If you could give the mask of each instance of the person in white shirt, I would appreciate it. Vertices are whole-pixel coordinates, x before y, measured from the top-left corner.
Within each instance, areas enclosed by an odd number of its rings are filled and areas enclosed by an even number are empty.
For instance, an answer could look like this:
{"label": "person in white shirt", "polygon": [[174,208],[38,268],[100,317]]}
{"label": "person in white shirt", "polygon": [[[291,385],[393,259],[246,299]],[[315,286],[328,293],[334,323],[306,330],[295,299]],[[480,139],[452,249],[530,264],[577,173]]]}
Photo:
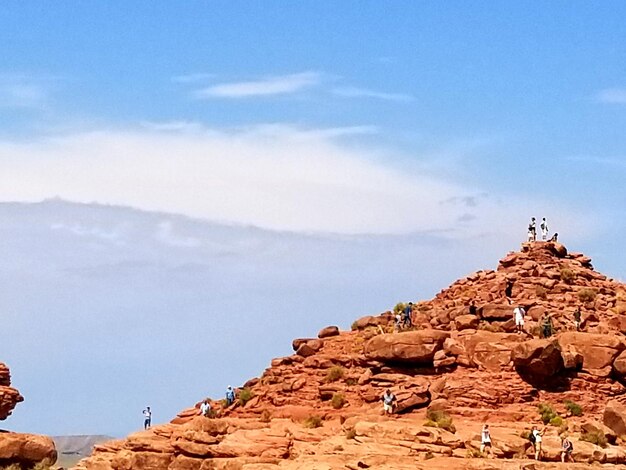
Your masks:
{"label": "person in white shirt", "polygon": [[528,227],[528,242],[532,242],[536,241],[536,222],[535,217],[532,217],[530,223]]}
{"label": "person in white shirt", "polygon": [[513,310],[516,332],[519,333],[524,333],[524,321],[525,311],[523,307],[524,306],[519,305]]}
{"label": "person in white shirt", "polygon": [[150,407],[148,406],[143,410],[144,422],[144,429],[147,429],[151,427],[151,417],[152,413]]}
{"label": "person in white shirt", "polygon": [[534,438],[533,445],[535,452],[535,460],[540,460],[541,455],[542,451],[542,437],[546,430],[545,426],[542,431],[539,431],[536,426],[533,426],[531,433],[533,434]]}
{"label": "person in white shirt", "polygon": [[211,406],[208,399],[205,399],[202,403],[200,407],[200,414],[205,417],[209,417],[210,412],[211,410]]}
{"label": "person in white shirt", "polygon": [[488,451],[489,456],[492,456],[492,445],[490,433],[488,424],[484,424],[481,433],[481,442],[480,451],[481,455],[485,450],[489,450]]}

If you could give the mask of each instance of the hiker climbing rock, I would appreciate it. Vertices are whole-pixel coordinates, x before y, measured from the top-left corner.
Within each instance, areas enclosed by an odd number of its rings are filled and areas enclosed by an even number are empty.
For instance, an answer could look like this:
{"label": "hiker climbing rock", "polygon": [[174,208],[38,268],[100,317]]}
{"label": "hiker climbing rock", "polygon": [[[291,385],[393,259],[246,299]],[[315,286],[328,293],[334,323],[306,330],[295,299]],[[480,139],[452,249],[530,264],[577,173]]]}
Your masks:
{"label": "hiker climbing rock", "polygon": [[561,462],[564,463],[569,460],[574,464],[574,460],[572,455],[573,451],[573,444],[568,438],[566,434],[561,435]]}
{"label": "hiker climbing rock", "polygon": [[548,230],[548,225],[545,217],[543,217],[540,225],[542,237],[542,240],[545,241],[547,240]]}
{"label": "hiker climbing rock", "polygon": [[152,413],[149,405],[143,410],[144,422],[144,429],[149,429],[151,426],[151,419]]}
{"label": "hiker climbing rock", "polygon": [[524,333],[524,317],[526,312],[522,305],[518,305],[513,311],[515,324],[515,328],[517,333]]}
{"label": "hiker climbing rock", "polygon": [[549,241],[552,242],[556,242],[554,243],[558,242],[558,233],[554,233],[552,237],[551,237]]}
{"label": "hiker climbing rock", "polygon": [[394,332],[398,332],[402,329],[403,323],[403,315],[399,312],[397,312],[394,317]]}
{"label": "hiker climbing rock", "polygon": [[481,442],[480,451],[481,455],[486,449],[490,457],[492,457],[492,445],[490,433],[488,424],[484,424],[481,433]]}
{"label": "hiker climbing rock", "polygon": [[512,296],[512,292],[514,283],[513,280],[509,279],[506,280],[505,293],[505,297],[509,299],[510,300]]}
{"label": "hiker climbing rock", "polygon": [[412,302],[409,302],[407,306],[405,307],[403,311],[403,315],[404,327],[407,328],[412,326],[412,321],[411,317],[412,311],[412,306],[413,306]]}
{"label": "hiker climbing rock", "polygon": [[542,336],[543,338],[547,338],[551,337],[554,331],[554,329],[551,316],[546,312],[543,316],[541,320],[541,328]]}
{"label": "hiker climbing rock", "polygon": [[542,452],[542,437],[546,430],[545,426],[542,431],[538,431],[537,426],[533,426],[531,431],[529,435],[529,439],[533,447],[534,452],[535,456],[535,460],[540,460]]}
{"label": "hiker climbing rock", "polygon": [[580,307],[577,307],[573,314],[575,329],[576,327],[576,331],[581,331],[581,312]]}
{"label": "hiker climbing rock", "polygon": [[389,415],[393,414],[397,399],[395,395],[391,391],[390,389],[387,389],[383,395],[382,394],[381,400],[383,403],[383,414]]}
{"label": "hiker climbing rock", "polygon": [[235,392],[230,384],[227,388],[225,396],[226,398],[226,406],[229,406],[233,404],[235,400]]}
{"label": "hiker climbing rock", "polygon": [[528,227],[528,242],[532,242],[536,241],[536,221],[535,217],[532,217]]}
{"label": "hiker climbing rock", "polygon": [[209,417],[211,410],[211,406],[208,399],[205,399],[201,405],[200,408],[200,414],[205,417]]}

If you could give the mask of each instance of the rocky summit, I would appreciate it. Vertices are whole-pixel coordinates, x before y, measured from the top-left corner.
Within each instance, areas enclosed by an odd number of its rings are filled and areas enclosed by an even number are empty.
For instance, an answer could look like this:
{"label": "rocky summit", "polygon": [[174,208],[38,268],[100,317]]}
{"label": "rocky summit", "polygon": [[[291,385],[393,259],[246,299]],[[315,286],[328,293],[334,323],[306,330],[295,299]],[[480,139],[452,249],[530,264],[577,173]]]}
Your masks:
{"label": "rocky summit", "polygon": [[[57,455],[53,441],[49,438],[44,436],[11,432],[0,430],[0,468],[16,465],[20,468],[31,468],[41,462],[52,464],[56,461]],[[24,400],[19,391],[11,386],[10,370],[4,363],[0,363],[0,420],[5,420],[12,412],[16,405]]]}
{"label": "rocky summit", "polygon": [[[388,469],[538,469],[561,468],[561,436],[567,436],[573,444],[572,462],[566,468],[588,468],[590,463],[626,470],[626,286],[595,271],[589,258],[558,243],[531,242],[501,259],[496,270],[480,271],[459,280],[428,301],[414,302],[411,313],[412,327],[398,331],[393,312],[359,318],[348,332],[334,327],[324,328],[316,337],[295,339],[292,355],[271,360],[270,368],[238,389],[238,398],[231,406],[213,400],[210,417],[200,416],[199,403],[181,412],[170,423],[96,446],[94,454],[76,467],[85,470],[167,469],[171,470]],[[536,462],[528,434],[533,425],[544,431],[541,460]],[[388,389],[398,398],[393,415],[382,415],[381,395]],[[513,309],[521,305],[526,311],[524,332],[516,332]],[[482,425],[489,424],[493,447],[480,452]],[[579,329],[575,323],[575,311],[580,310]],[[553,334],[543,338],[546,323]]]}

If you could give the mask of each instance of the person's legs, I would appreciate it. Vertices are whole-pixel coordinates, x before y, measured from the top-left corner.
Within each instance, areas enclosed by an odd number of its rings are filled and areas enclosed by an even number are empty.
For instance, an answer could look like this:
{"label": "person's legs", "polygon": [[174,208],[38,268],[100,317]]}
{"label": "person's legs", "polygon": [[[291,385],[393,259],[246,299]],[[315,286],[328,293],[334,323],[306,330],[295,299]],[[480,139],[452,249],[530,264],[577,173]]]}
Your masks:
{"label": "person's legs", "polygon": [[483,443],[481,443],[480,450],[480,452],[482,455],[485,449],[485,444]]}

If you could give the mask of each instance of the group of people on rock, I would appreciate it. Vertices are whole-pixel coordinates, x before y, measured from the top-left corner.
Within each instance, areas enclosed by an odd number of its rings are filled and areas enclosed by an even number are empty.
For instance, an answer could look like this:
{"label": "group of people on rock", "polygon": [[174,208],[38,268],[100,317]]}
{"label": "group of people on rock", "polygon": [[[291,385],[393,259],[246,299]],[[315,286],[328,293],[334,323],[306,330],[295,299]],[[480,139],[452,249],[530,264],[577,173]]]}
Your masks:
{"label": "group of people on rock", "polygon": [[[555,328],[553,322],[552,317],[548,312],[544,312],[539,321],[539,335],[543,338],[548,338],[555,334]],[[520,304],[513,308],[513,313],[515,325],[515,333],[525,334],[524,326],[526,312],[524,307]],[[573,323],[576,331],[581,331],[582,327],[582,314],[579,306],[573,311]]]}
{"label": "group of people on rock", "polygon": [[413,303],[409,302],[403,309],[396,312],[394,320],[395,320],[394,326],[394,330],[398,331],[412,327],[412,315]]}
{"label": "group of people on rock", "polygon": [[[542,448],[543,436],[548,428],[544,427],[541,431],[534,425],[528,434],[528,438],[533,448],[535,460],[540,460],[543,452]],[[574,462],[573,455],[573,444],[566,434],[564,432],[561,436],[561,460],[564,464],[567,461]],[[481,438],[480,453],[484,454],[486,450],[489,457],[493,457],[491,436],[488,424],[484,424],[481,433]]]}
{"label": "group of people on rock", "polygon": [[[212,417],[212,410],[211,403],[209,399],[204,399],[200,406],[199,414],[205,417]],[[232,386],[229,385],[226,390],[224,403],[226,407],[231,406],[235,401],[236,397],[236,393]],[[151,428],[152,411],[149,405],[142,412],[144,419],[144,430]]]}
{"label": "group of people on rock", "polygon": [[[530,222],[528,226],[528,242],[535,242],[537,239],[537,235],[536,218],[532,217]],[[544,216],[540,224],[541,233],[541,237],[542,241],[547,241],[548,234],[549,230],[546,218]],[[558,233],[554,233],[549,241],[556,242],[558,239]]]}

